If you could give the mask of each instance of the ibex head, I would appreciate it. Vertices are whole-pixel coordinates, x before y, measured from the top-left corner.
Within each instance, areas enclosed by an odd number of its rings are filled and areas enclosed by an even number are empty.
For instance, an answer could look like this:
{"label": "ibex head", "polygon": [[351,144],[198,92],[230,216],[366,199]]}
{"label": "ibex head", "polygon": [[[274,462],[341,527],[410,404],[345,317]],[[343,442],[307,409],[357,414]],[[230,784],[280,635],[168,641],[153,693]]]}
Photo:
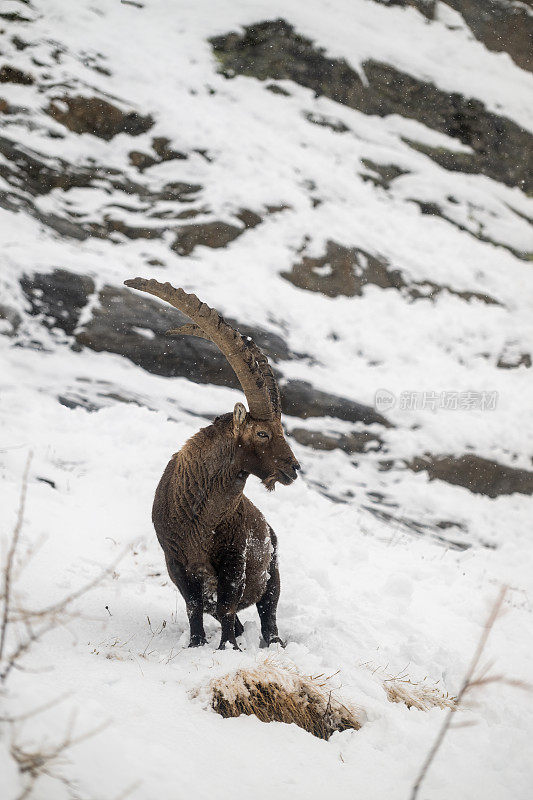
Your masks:
{"label": "ibex head", "polygon": [[257,420],[247,413],[243,404],[237,402],[233,414],[233,432],[235,437],[237,449],[236,456],[243,471],[255,475],[260,478],[267,489],[272,490],[278,481],[285,485],[291,484],[296,478],[300,466],[286,440],[279,417],[274,417],[269,420]]}
{"label": "ibex head", "polygon": [[279,389],[271,368],[266,357],[249,337],[244,337],[230,326],[216,311],[200,301],[195,295],[173,287],[168,283],[162,284],[155,280],[137,278],[125,281],[125,285],[153,294],[177,308],[193,320],[193,324],[189,324],[167,332],[172,335],[187,334],[210,340],[221,350],[236,373],[249,405],[249,413],[242,403],[236,403],[233,414],[233,434],[235,441],[235,458],[242,473],[251,473],[260,478],[267,489],[273,490],[277,481],[287,486],[294,481],[300,466],[285,438],[281,423],[281,406]]}

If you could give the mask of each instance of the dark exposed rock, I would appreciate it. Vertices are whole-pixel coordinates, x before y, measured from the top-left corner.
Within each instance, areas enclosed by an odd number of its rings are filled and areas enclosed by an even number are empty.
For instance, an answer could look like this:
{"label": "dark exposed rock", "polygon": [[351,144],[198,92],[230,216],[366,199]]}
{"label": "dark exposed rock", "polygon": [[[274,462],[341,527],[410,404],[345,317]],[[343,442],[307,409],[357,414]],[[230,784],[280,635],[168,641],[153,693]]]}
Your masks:
{"label": "dark exposed rock", "polygon": [[24,23],[33,21],[31,17],[27,17],[23,16],[20,12],[16,11],[11,11],[7,12],[0,12],[0,19],[11,22],[15,22]]}
{"label": "dark exposed rock", "polygon": [[[262,222],[261,216],[250,210],[244,209],[236,214],[237,219],[241,221],[246,229],[254,228]],[[270,211],[274,212],[282,209],[284,207],[271,207]]]}
{"label": "dark exposed rock", "polygon": [[128,154],[132,165],[139,169],[141,172],[153,165],[172,160],[183,160],[187,159],[187,155],[179,151],[174,150],[168,146],[171,144],[169,139],[164,137],[157,137],[152,140],[152,147],[155,153],[155,156],[139,151],[132,151]]}
{"label": "dark exposed rock", "polygon": [[302,428],[295,428],[290,431],[290,435],[300,444],[322,451],[331,451],[335,449],[340,449],[348,454],[366,452],[380,450],[382,446],[383,442],[378,436],[365,432],[360,432],[356,431],[346,434],[328,434],[318,431],[312,431]]}
{"label": "dark exposed rock", "polygon": [[19,188],[22,182],[25,190],[35,196],[47,193],[55,188],[67,189],[75,187],[88,186],[98,174],[96,169],[73,167],[63,160],[58,158],[51,159],[42,154],[20,145],[5,137],[0,137],[0,153],[6,158],[6,163],[0,163],[0,175],[14,187]]}
{"label": "dark exposed rock", "polygon": [[5,65],[0,68],[0,83],[12,83],[24,85],[32,85],[34,82],[34,78],[29,74],[9,65]]}
{"label": "dark exposed rock", "polygon": [[21,286],[30,304],[30,314],[35,315],[43,315],[43,323],[48,327],[58,327],[68,334],[72,335],[78,323],[81,312],[87,303],[90,295],[95,291],[94,281],[90,277],[76,274],[62,269],[56,269],[51,273],[37,273],[31,276],[25,275],[21,280]]}
{"label": "dark exposed rock", "polygon": [[46,213],[41,211],[26,197],[16,193],[0,190],[0,207],[15,213],[24,211],[41,222],[59,233],[63,236],[68,236],[81,240],[88,238],[89,234],[85,231],[83,227],[66,219],[52,213]]}
{"label": "dark exposed rock", "polygon": [[447,455],[443,456],[425,456],[414,459],[406,465],[415,472],[426,470],[431,481],[437,479],[466,488],[473,493],[486,495],[491,498],[516,493],[531,495],[533,491],[533,473],[526,470],[506,466],[493,461],[471,454],[467,454],[459,457]]}
{"label": "dark exposed rock", "polygon": [[[190,336],[168,337],[165,332],[190,320],[176,310],[123,288],[107,286],[100,292],[90,318],[83,326],[79,326],[80,315],[95,289],[92,278],[57,269],[52,272],[25,276],[21,284],[30,305],[30,314],[42,315],[44,324],[51,328],[59,328],[75,338],[76,345],[123,355],[149,372],[170,377],[183,377],[200,384],[210,383],[239,389],[238,380],[226,359],[213,343]],[[329,416],[352,422],[375,423],[390,427],[386,419],[369,406],[318,390],[304,381],[290,380],[280,385],[283,407],[287,414],[303,417]],[[228,319],[244,336],[250,336],[273,362],[294,358],[285,341],[278,335],[262,328],[250,326]],[[346,434],[342,444],[355,448],[364,442],[360,433]]]}
{"label": "dark exposed rock", "polygon": [[16,35],[14,36],[13,36],[11,40],[17,50],[22,51],[31,45],[29,43],[24,41],[23,39]]}
{"label": "dark exposed rock", "polygon": [[196,148],[192,151],[194,152],[201,156],[207,163],[211,163],[214,161],[214,157],[205,149],[201,148]]}
{"label": "dark exposed rock", "polygon": [[[145,298],[126,289],[106,286],[100,293],[90,320],[76,336],[78,342],[99,351],[104,350],[126,355],[148,371],[168,376],[188,375],[188,369],[193,373],[195,382],[226,384],[231,379],[232,385],[239,386],[231,368],[217,348],[210,342],[192,337],[170,337],[165,334],[168,329],[191,321],[178,311],[149,298]],[[45,315],[48,326],[60,328],[70,335],[74,333],[82,310],[95,290],[92,278],[56,268],[52,273],[38,273],[21,279],[21,286],[30,303],[31,313]],[[246,336],[251,336],[273,361],[289,359],[292,355],[285,342],[279,335],[261,328],[256,328],[227,319]],[[196,358],[195,347],[205,351],[216,364],[210,371],[216,379],[201,375],[202,366],[180,366],[182,345],[192,344],[192,358]],[[227,372],[226,380],[221,380],[219,373],[223,363]],[[130,356],[130,345],[136,345],[138,352]]]}
{"label": "dark exposed rock", "polygon": [[393,164],[379,164],[367,158],[362,158],[361,161],[373,174],[362,174],[363,179],[369,179],[376,185],[380,186],[385,189],[389,188],[391,183],[397,178],[405,174],[410,174],[407,170],[401,168]]}
{"label": "dark exposed rock", "polygon": [[309,122],[322,127],[326,127],[337,133],[345,133],[350,131],[350,128],[340,120],[322,114],[318,114],[313,112],[306,112],[304,115]]}
{"label": "dark exposed rock", "polygon": [[106,67],[102,66],[96,58],[87,55],[81,58],[81,62],[87,67],[102,75],[108,76],[112,75],[111,71]]}
{"label": "dark exposed rock", "polygon": [[[176,231],[176,221],[190,219],[208,210],[200,207],[192,208],[190,204],[201,189],[202,185],[176,181],[155,189],[143,183],[131,180],[117,169],[89,163],[85,165],[73,165],[58,157],[52,158],[18,144],[5,137],[0,137],[0,154],[6,158],[0,161],[0,174],[12,188],[13,192],[0,192],[0,206],[15,211],[23,210],[62,235],[82,240],[92,236],[106,238],[118,233],[132,239],[144,238],[149,239],[160,238],[168,227]],[[42,212],[30,198],[48,193],[57,188],[67,191],[76,187],[89,187],[94,185],[118,190],[129,196],[137,196],[146,206],[147,212],[150,205],[163,201],[187,204],[188,208],[180,212],[174,209],[148,212],[151,217],[169,220],[169,226],[131,225],[118,218],[113,209],[122,207],[129,211],[137,208],[115,202],[109,210],[105,209],[99,219],[80,219],[74,214],[67,216],[67,205],[64,218],[56,214]],[[236,216],[240,227],[213,222],[196,225],[186,225],[179,228],[175,247],[181,254],[189,254],[197,244],[222,247],[245,230],[259,224],[263,220],[256,212],[242,209]],[[168,139],[153,139],[160,154],[176,153],[168,149]],[[285,205],[265,209],[268,214],[285,210]]]}
{"label": "dark exposed rock", "polygon": [[274,94],[277,94],[283,96],[290,96],[290,93],[287,91],[282,87],[276,84],[268,84],[265,88]]}
{"label": "dark exposed rock", "polygon": [[392,286],[399,289],[405,286],[400,272],[389,270],[386,261],[378,259],[357,248],[347,248],[332,241],[327,241],[325,255],[315,258],[304,256],[300,262],[294,265],[291,272],[281,272],[282,276],[298,287],[311,291],[320,292],[332,298],[341,295],[350,296],[361,295],[363,286],[370,282],[385,289]]}
{"label": "dark exposed rock", "polygon": [[99,406],[86,398],[78,397],[79,396],[74,397],[65,395],[58,395],[57,398],[60,404],[67,408],[72,409],[81,408],[89,412],[93,412],[99,410]]}
{"label": "dark exposed rock", "polygon": [[[163,234],[162,227],[136,226],[129,225],[104,212],[103,219],[80,222],[73,214],[71,219],[42,211],[31,199],[57,188],[65,191],[77,187],[104,186],[121,191],[130,196],[135,195],[148,204],[162,200],[189,203],[194,195],[201,189],[201,185],[178,182],[168,183],[159,190],[154,190],[143,184],[131,180],[116,169],[91,164],[75,166],[58,157],[51,158],[22,146],[4,137],[0,137],[0,152],[5,158],[0,164],[0,175],[12,188],[11,192],[0,192],[0,206],[16,212],[23,210],[62,235],[82,240],[90,236],[105,237],[117,232],[131,238],[156,238]],[[189,208],[184,216],[190,217],[201,212]],[[185,217],[175,212],[168,212],[176,220]]]}
{"label": "dark exposed rock", "polygon": [[[149,372],[171,377],[185,377],[197,383],[209,383],[239,388],[239,383],[229,364],[215,345],[205,340],[186,336],[170,337],[165,334],[167,330],[190,321],[176,310],[164,306],[148,298],[143,298],[125,289],[106,286],[100,294],[99,301],[90,320],[76,335],[77,342],[97,351],[114,352],[125,356]],[[245,335],[250,335],[272,360],[290,357],[290,352],[281,337],[263,329],[258,329],[232,322]]]}
{"label": "dark exposed rock", "polygon": [[10,326],[10,330],[6,331],[2,326],[0,329],[4,335],[13,336],[17,333],[22,320],[20,315],[16,309],[6,304],[0,303],[0,321],[7,322]]}
{"label": "dark exposed rock", "polygon": [[204,207],[195,208],[189,207],[181,211],[177,211],[174,209],[166,209],[158,211],[154,211],[150,212],[149,217],[156,219],[183,220],[193,219],[199,216],[204,215],[204,216],[208,213],[208,209]]}
{"label": "dark exposed rock", "polygon": [[7,114],[5,115],[17,113],[19,107],[15,107],[8,103],[8,101],[4,98],[0,98],[0,114]]}
{"label": "dark exposed rock", "polygon": [[419,208],[423,215],[437,216],[444,220],[455,227],[462,232],[466,233],[479,241],[485,242],[494,246],[503,248],[520,260],[527,261],[531,261],[531,254],[527,252],[518,250],[509,245],[495,240],[483,233],[481,224],[478,230],[473,230],[462,224],[446,214],[443,210],[437,203],[417,200],[413,198],[408,198],[409,201],[415,203]]}
{"label": "dark exposed rock", "polygon": [[110,234],[115,233],[121,234],[132,240],[143,238],[144,239],[154,239],[161,238],[164,232],[164,228],[160,227],[153,228],[145,227],[140,227],[128,225],[121,220],[112,218],[104,214],[104,219],[102,223],[88,223],[87,227],[91,235],[101,238],[108,238]]}
{"label": "dark exposed rock", "polygon": [[63,96],[52,101],[46,110],[49,115],[72,131],[79,134],[90,133],[105,140],[110,140],[119,133],[125,133],[136,136],[146,132],[153,126],[155,120],[150,116],[142,116],[135,112],[125,112],[99,97]]}
{"label": "dark exposed rock", "polygon": [[383,116],[395,114],[414,119],[471,147],[473,154],[463,154],[472,171],[479,172],[512,186],[519,186],[527,191],[533,191],[533,136],[511,120],[488,111],[480,101],[455,93],[447,93],[389,65],[369,59],[363,65],[366,82],[342,59],[331,58],[311,41],[297,34],[292,26],[282,19],[249,25],[242,33],[230,33],[210,40],[223,72],[228,78],[238,74],[265,80],[292,80],[315,91],[318,96],[322,95],[368,114]]}
{"label": "dark exposed rock", "polygon": [[515,2],[502,2],[502,0],[445,0],[446,4],[460,13],[476,38],[482,42],[489,50],[508,53],[518,66],[528,71],[533,71],[533,17],[525,3]]}
{"label": "dark exposed rock", "polygon": [[442,216],[442,210],[439,205],[434,202],[422,201],[410,198],[410,201],[414,203],[418,206],[420,210],[423,215],[438,216]]}
{"label": "dark exposed rock", "polygon": [[76,336],[77,342],[98,352],[104,351],[116,353],[126,357],[149,372],[169,377],[184,377],[199,383],[208,383],[238,387],[238,382],[230,366],[224,357],[211,342],[187,336],[173,338],[165,335],[167,330],[188,321],[180,312],[164,307],[149,299],[142,298],[127,290],[106,287],[100,292],[99,301],[90,320]]}
{"label": "dark exposed rock", "polygon": [[202,186],[198,184],[191,184],[183,182],[172,182],[164,185],[160,192],[145,192],[143,196],[166,201],[175,202],[188,202],[192,199],[191,195],[195,194],[201,190]]}
{"label": "dark exposed rock", "polygon": [[347,248],[332,241],[327,241],[325,255],[315,258],[304,256],[300,262],[294,265],[291,272],[282,272],[281,275],[296,286],[310,291],[319,292],[331,297],[342,295],[349,296],[360,296],[365,286],[371,284],[384,288],[395,288],[413,300],[423,298],[433,299],[443,290],[467,300],[478,299],[488,304],[498,304],[497,300],[485,294],[467,291],[462,292],[427,281],[421,282],[407,281],[401,271],[393,269],[384,257],[373,255],[359,248]]}
{"label": "dark exposed rock", "polygon": [[83,226],[52,213],[46,213],[37,208],[30,199],[17,193],[11,192],[0,191],[0,207],[15,213],[24,211],[47,226],[61,235],[77,239],[81,241],[85,240],[90,235]]}
{"label": "dark exposed rock", "polygon": [[90,233],[84,226],[53,213],[44,213],[34,206],[28,206],[25,210],[32,216],[59,234],[63,237],[68,237],[83,241],[89,237]]}
{"label": "dark exposed rock", "polygon": [[236,216],[243,224],[242,228],[225,222],[217,221],[180,226],[176,239],[171,248],[181,256],[189,256],[197,246],[204,246],[212,248],[223,248],[242,234],[245,230],[255,227],[262,221],[260,216],[250,210],[243,210]]}
{"label": "dark exposed rock", "polygon": [[335,395],[318,390],[309,383],[301,380],[289,380],[280,385],[284,413],[303,418],[329,416],[351,422],[362,422],[369,425],[376,423],[388,427],[393,427],[387,420],[372,407]]}
{"label": "dark exposed rock", "polygon": [[129,181],[116,169],[90,164],[82,166],[73,165],[58,157],[49,157],[37,151],[32,150],[5,137],[0,137],[0,154],[5,157],[5,163],[0,162],[0,175],[12,186],[17,189],[23,186],[24,191],[34,196],[43,195],[57,188],[67,191],[72,188],[91,186],[95,181],[108,183],[109,187],[122,190],[130,194],[139,194],[140,196],[157,199],[157,195],[143,185]]}
{"label": "dark exposed rock", "polygon": [[414,519],[399,513],[395,513],[380,507],[375,507],[368,505],[362,505],[364,509],[381,520],[392,526],[394,530],[404,530],[409,533],[425,537],[429,536],[436,541],[443,544],[452,549],[462,551],[470,548],[471,544],[463,540],[459,540],[454,537],[464,533],[464,527],[458,522],[451,522],[447,521],[431,523]]}
{"label": "dark exposed rock", "polygon": [[141,151],[131,151],[129,154],[129,159],[131,164],[141,172],[153,165],[159,163],[159,160],[155,157]]}
{"label": "dark exposed rock", "polygon": [[167,137],[156,137],[152,139],[152,148],[161,161],[178,160],[182,160],[187,159],[187,155],[179,151],[174,150],[169,146],[171,142]]}
{"label": "dark exposed rock", "polygon": [[532,359],[530,353],[518,353],[514,355],[504,355],[500,356],[496,365],[498,368],[505,369],[514,369],[523,366],[530,369],[532,365]]}
{"label": "dark exposed rock", "polygon": [[382,5],[393,7],[395,6],[408,7],[413,7],[420,11],[427,19],[432,20],[435,18],[435,9],[437,0],[374,0]]}
{"label": "dark exposed rock", "polygon": [[213,222],[185,225],[181,227],[173,244],[172,249],[181,256],[189,256],[197,246],[204,246],[212,248],[223,248],[243,233],[244,228],[240,228],[221,221],[213,221]]}
{"label": "dark exposed rock", "polygon": [[476,162],[472,158],[471,153],[451,150],[444,147],[434,147],[404,136],[400,138],[411,148],[427,156],[445,169],[451,171],[457,171],[469,174],[475,174],[479,171]]}
{"label": "dark exposed rock", "polygon": [[[519,67],[533,71],[533,17],[527,7],[532,2],[514,2],[510,0],[443,0],[447,5],[461,14],[474,36],[490,50],[498,52],[507,52]],[[390,6],[415,7],[430,20],[435,20],[436,0],[374,0],[380,4]]]}

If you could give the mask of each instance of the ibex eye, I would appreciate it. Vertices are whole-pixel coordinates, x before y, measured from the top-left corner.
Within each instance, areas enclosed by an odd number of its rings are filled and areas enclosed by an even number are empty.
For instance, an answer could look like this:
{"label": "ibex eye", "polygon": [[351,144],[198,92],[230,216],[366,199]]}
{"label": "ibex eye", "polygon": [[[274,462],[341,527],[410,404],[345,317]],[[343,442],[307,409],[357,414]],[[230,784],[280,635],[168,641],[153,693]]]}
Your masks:
{"label": "ibex eye", "polygon": [[267,433],[263,431],[258,431],[257,434],[257,436],[264,438],[268,438],[268,433]]}

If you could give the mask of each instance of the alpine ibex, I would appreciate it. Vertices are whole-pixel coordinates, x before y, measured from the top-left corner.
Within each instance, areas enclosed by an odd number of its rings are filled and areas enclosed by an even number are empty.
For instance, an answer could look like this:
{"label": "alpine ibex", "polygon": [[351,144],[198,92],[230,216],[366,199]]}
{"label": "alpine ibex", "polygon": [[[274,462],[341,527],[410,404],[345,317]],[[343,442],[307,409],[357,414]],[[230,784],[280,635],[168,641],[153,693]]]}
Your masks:
{"label": "alpine ibex", "polygon": [[244,631],[236,612],[253,604],[257,605],[263,637],[267,645],[274,642],[282,643],[278,635],[276,613],[280,587],[276,550],[276,536],[262,514],[242,492],[250,473],[259,477],[267,489],[273,490],[277,481],[287,486],[294,481],[300,466],[284,437],[281,421],[280,392],[267,358],[255,344],[228,325],[216,311],[200,301],[195,295],[156,281],[137,278],[125,281],[125,285],[153,294],[186,314],[194,322],[167,333],[192,335],[210,340],[218,346],[236,373],[249,405],[249,413],[242,403],[236,403],[234,412],[217,417],[212,424],[196,433],[170,460],[157,487],[153,505],[152,518],[158,539],[163,549],[169,574],[185,600],[190,627],[190,647],[206,644],[203,622],[204,610],[220,621],[222,630],[220,650],[229,642],[237,650],[236,637]]}

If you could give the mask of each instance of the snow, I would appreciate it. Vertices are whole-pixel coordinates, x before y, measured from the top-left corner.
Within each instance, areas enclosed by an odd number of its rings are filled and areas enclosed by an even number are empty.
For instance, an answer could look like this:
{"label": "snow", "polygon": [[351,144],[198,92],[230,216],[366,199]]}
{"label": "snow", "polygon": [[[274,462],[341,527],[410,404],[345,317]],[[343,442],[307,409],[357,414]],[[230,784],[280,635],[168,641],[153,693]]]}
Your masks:
{"label": "snow", "polygon": [[[506,678],[531,681],[533,571],[530,497],[518,494],[491,499],[408,470],[380,470],[380,455],[314,451],[290,441],[304,473],[295,484],[267,494],[254,477],[245,490],[279,535],[282,591],[277,620],[287,649],[269,648],[305,674],[331,674],[341,696],[363,708],[367,718],[361,730],[338,733],[325,743],[295,727],[243,717],[224,721],[207,707],[204,689],[213,678],[264,659],[256,610],[246,610],[242,652],[218,652],[219,626],[206,618],[208,646],[190,651],[184,603],[171,583],[149,519],[154,488],[169,457],[201,426],[242,399],[241,392],[150,375],[118,355],[71,351],[64,339],[25,316],[19,336],[24,343],[41,342],[41,351],[0,335],[0,456],[2,556],[14,524],[26,455],[33,452],[20,554],[23,564],[16,590],[30,609],[51,604],[84,585],[120,556],[115,571],[75,604],[78,613],[37,643],[25,662],[31,671],[11,673],[5,713],[17,715],[62,696],[61,702],[18,726],[21,740],[59,742],[75,709],[77,733],[108,725],[70,750],[62,772],[74,779],[80,798],[118,798],[128,787],[136,800],[180,796],[273,798],[405,798],[446,713],[438,708],[423,712],[387,701],[382,674],[435,681],[452,695],[458,690],[500,585],[509,585],[504,611],[489,639],[485,661]],[[17,52],[6,37],[2,59],[40,77],[39,87],[2,84],[1,97],[32,110],[33,129],[16,116],[6,122],[4,133],[28,148],[82,165],[90,159],[139,180],[127,157],[131,150],[149,151],[152,136],[166,136],[190,158],[151,167],[142,176],[155,190],[171,180],[202,184],[199,203],[208,218],[234,223],[238,210],[288,205],[221,250],[198,248],[185,260],[170,251],[171,232],[160,240],[63,239],[21,212],[1,211],[1,303],[25,311],[19,280],[23,273],[61,268],[92,276],[98,289],[136,275],[155,277],[193,291],[228,317],[283,333],[291,350],[312,358],[279,364],[285,377],[309,380],[320,389],[372,404],[376,391],[497,391],[496,409],[443,411],[391,409],[387,414],[396,427],[386,432],[387,457],[409,460],[426,452],[477,455],[532,470],[531,377],[527,368],[496,369],[501,352],[531,352],[533,340],[531,265],[505,248],[531,252],[532,198],[483,176],[447,172],[403,142],[402,137],[461,151],[465,148],[411,120],[367,117],[286,81],[289,97],[272,94],[257,80],[240,77],[228,82],[218,74],[207,38],[265,19],[284,17],[300,32],[359,69],[366,58],[382,60],[447,90],[477,97],[489,108],[532,130],[531,78],[505,54],[489,52],[439,4],[439,20],[430,26],[416,10],[336,0],[181,2],[143,0],[142,7],[94,0],[7,5],[36,21],[10,25],[10,31],[40,45]],[[531,798],[533,771],[526,757],[533,732],[532,695],[497,682],[475,693],[476,707],[459,712],[458,721],[476,724],[451,730],[427,777],[421,797],[499,800]],[[410,301],[394,290],[368,286],[361,297],[329,298],[296,288],[279,276],[296,262],[306,235],[308,256],[322,255],[328,240],[382,255],[411,279],[492,295],[501,305],[468,302],[443,290],[435,300]],[[78,94],[101,92],[122,107],[152,114],[157,124],[145,135],[104,140],[70,133],[42,112],[67,81]],[[150,208],[125,192],[95,188],[54,191],[37,199],[42,212],[63,214],[67,208],[94,222],[109,214],[132,225],[161,225],[151,214],[177,206],[163,201]],[[368,490],[384,494],[394,517],[461,525],[443,542],[373,514]],[[362,180],[361,157],[407,170],[387,191]],[[485,243],[441,218],[422,215],[412,199],[441,204],[450,219],[500,244]],[[355,427],[334,419],[285,419],[285,426],[346,433]],[[0,760],[8,800],[22,791],[2,738]],[[341,120],[350,130],[342,135],[306,121],[308,111]],[[57,781],[42,779],[34,795],[41,800],[61,798]],[[98,410],[62,406],[58,395],[91,402]],[[90,68],[90,56],[112,73],[109,77]],[[58,64],[50,55],[58,41],[65,50]],[[206,149],[213,161],[190,151]]]}

